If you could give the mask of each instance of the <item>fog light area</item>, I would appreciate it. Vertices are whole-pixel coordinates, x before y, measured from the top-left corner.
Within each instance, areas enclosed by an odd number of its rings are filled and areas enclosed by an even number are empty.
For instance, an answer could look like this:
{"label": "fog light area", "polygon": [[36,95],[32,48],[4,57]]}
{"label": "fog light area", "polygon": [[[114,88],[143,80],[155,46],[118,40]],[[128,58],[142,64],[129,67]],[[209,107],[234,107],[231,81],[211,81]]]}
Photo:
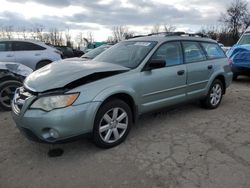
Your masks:
{"label": "fog light area", "polygon": [[59,138],[59,134],[55,129],[47,128],[43,130],[43,132],[42,137],[46,140],[51,140],[49,141],[53,140],[57,140],[55,139]]}

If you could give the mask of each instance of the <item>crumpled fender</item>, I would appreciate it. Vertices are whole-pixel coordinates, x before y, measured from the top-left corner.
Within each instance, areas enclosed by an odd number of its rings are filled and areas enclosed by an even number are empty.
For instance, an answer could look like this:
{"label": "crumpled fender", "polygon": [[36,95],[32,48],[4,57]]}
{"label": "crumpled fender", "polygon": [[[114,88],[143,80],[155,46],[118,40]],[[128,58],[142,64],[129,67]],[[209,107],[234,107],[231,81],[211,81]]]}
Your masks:
{"label": "crumpled fender", "polygon": [[11,74],[24,77],[24,78],[26,77],[33,72],[33,70],[26,66],[18,63],[4,62],[0,62],[0,72],[5,72],[5,74]]}

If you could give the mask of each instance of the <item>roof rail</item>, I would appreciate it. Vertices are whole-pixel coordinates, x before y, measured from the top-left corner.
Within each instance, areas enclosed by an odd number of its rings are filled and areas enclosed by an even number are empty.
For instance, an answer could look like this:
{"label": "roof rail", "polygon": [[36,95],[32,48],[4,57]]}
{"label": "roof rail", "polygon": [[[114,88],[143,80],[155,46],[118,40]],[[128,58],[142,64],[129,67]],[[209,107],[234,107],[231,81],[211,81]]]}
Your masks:
{"label": "roof rail", "polygon": [[153,33],[144,35],[140,35],[132,36],[125,39],[130,39],[143,37],[152,36],[160,36],[158,35],[167,37],[170,36],[185,36],[194,37],[209,38],[206,34],[200,33],[194,33],[178,32],[156,32],[158,33]]}
{"label": "roof rail", "polygon": [[201,33],[194,33],[178,32],[160,32],[156,33],[152,33],[147,35],[148,36],[160,35],[169,36],[183,36],[198,37],[207,38],[209,37],[205,34]]}

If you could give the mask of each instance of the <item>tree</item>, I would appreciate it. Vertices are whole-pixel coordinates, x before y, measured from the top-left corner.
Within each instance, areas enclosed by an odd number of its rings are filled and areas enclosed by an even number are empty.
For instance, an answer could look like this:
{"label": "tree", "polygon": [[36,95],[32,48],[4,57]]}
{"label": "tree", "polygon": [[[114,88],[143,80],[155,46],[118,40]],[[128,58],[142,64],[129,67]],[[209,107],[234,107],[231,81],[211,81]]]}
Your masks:
{"label": "tree", "polygon": [[27,39],[28,32],[26,27],[24,26],[18,28],[18,33],[20,37],[20,38]]}
{"label": "tree", "polygon": [[66,45],[66,46],[71,47],[72,47],[71,40],[70,30],[68,27],[65,33]]}
{"label": "tree", "polygon": [[244,29],[247,29],[250,25],[250,12],[246,14],[243,19]]}
{"label": "tree", "polygon": [[35,39],[42,41],[43,41],[43,34],[44,26],[39,24],[36,24],[33,29],[33,32],[35,36]]}
{"label": "tree", "polygon": [[248,3],[244,0],[235,0],[228,8],[226,12],[227,13],[222,14],[220,21],[224,22],[228,27],[230,30],[230,31],[232,34],[233,39],[235,43],[237,42],[239,38],[241,33],[249,23],[248,12],[248,8],[247,10]]}
{"label": "tree", "polygon": [[176,26],[169,24],[165,24],[164,27],[164,31],[167,32],[174,32],[176,30]]}
{"label": "tree", "polygon": [[13,38],[13,34],[14,30],[13,26],[4,26],[3,31],[4,29],[4,37],[7,37],[9,39]]}
{"label": "tree", "polygon": [[87,33],[87,39],[88,43],[93,43],[94,41],[94,36],[92,32],[90,31],[88,32]]}
{"label": "tree", "polygon": [[[113,43],[115,43],[121,41],[125,39],[131,38],[134,35],[133,32],[129,32],[128,28],[125,26],[116,26],[112,28],[112,32],[113,36],[112,37],[113,41],[112,39]],[[109,36],[109,40],[111,39]]]}
{"label": "tree", "polygon": [[151,33],[159,33],[160,31],[160,25],[158,24],[156,24],[152,26]]}
{"label": "tree", "polygon": [[87,46],[87,42],[85,40],[84,34],[81,32],[79,32],[76,37],[75,40],[77,44],[77,48],[79,49],[83,46]]}

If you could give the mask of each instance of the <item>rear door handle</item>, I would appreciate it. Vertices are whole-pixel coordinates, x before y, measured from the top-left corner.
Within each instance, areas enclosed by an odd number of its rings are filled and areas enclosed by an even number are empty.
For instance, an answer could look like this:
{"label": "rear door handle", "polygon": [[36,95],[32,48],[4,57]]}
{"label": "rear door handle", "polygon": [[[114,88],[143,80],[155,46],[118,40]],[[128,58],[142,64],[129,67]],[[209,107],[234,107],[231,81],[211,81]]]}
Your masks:
{"label": "rear door handle", "polygon": [[36,53],[35,56],[40,56],[42,54]]}
{"label": "rear door handle", "polygon": [[210,71],[213,67],[213,65],[209,65],[208,68]]}
{"label": "rear door handle", "polygon": [[5,57],[14,57],[14,55],[9,54]]}
{"label": "rear door handle", "polygon": [[177,73],[179,76],[184,75],[185,71],[183,70],[178,71]]}

